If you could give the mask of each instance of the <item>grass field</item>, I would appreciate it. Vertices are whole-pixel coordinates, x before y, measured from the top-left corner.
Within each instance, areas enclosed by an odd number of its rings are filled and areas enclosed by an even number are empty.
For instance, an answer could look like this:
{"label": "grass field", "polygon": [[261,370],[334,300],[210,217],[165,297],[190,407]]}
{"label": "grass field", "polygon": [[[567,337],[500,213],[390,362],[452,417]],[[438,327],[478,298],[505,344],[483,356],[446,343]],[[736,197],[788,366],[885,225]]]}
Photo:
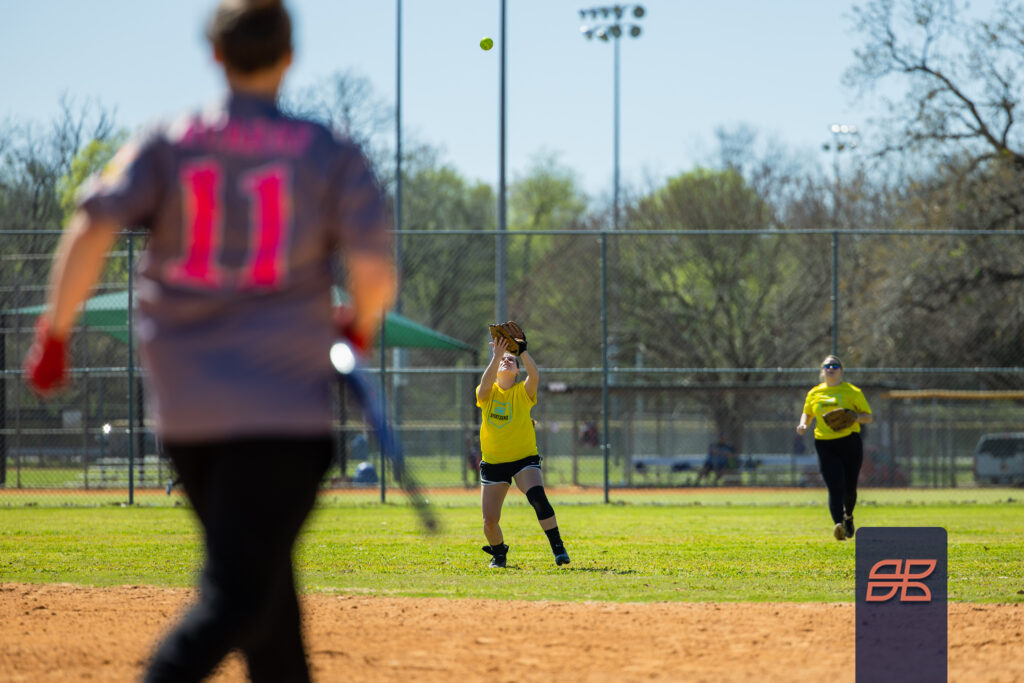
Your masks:
{"label": "grass field", "polygon": [[[412,510],[402,504],[373,502],[350,496],[326,494],[302,536],[296,559],[304,591],[359,594],[581,601],[716,601],[849,602],[853,600],[855,542],[834,542],[821,490],[748,490],[690,489],[658,505],[630,503],[624,492],[619,504],[598,504],[600,492],[556,490],[551,494],[573,564],[556,569],[532,511],[519,495],[511,494],[501,525],[511,549],[508,568],[496,582],[494,570],[487,570],[475,495],[438,495],[443,532],[435,537],[420,536]],[[141,505],[70,508],[0,507],[0,580],[35,583],[69,583],[100,586],[132,584],[191,586],[202,554],[196,527],[187,507]],[[949,533],[949,600],[965,602],[1024,602],[1024,493],[1019,489],[863,490],[856,515],[859,526],[943,526]]]}

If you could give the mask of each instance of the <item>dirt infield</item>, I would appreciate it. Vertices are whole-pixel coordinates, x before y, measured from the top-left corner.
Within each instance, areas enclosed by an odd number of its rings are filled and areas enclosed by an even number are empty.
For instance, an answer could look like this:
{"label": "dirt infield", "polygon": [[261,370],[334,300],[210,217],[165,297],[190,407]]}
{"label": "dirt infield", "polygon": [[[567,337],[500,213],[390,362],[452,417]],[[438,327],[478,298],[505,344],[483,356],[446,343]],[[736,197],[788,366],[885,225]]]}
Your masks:
{"label": "dirt infield", "polygon": [[[854,609],[852,604],[728,603],[555,603],[317,595],[304,596],[307,639],[315,681],[684,681],[854,681]],[[0,676],[6,681],[137,681],[155,641],[195,594],[188,590],[133,586],[97,589],[65,585],[0,584]],[[1000,605],[951,604],[949,610],[949,681],[1024,681],[1024,604]],[[243,662],[232,656],[212,680],[245,681]]]}

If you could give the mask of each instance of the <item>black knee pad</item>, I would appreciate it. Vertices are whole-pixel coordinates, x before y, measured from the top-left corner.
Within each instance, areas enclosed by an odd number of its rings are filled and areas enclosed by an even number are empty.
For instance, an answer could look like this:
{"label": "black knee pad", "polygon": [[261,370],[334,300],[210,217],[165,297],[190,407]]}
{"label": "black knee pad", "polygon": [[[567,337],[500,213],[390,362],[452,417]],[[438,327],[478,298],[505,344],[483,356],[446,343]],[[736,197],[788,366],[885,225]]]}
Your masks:
{"label": "black knee pad", "polygon": [[543,520],[552,517],[555,513],[546,496],[543,486],[538,485],[529,489],[526,493],[527,500],[534,507],[538,520]]}

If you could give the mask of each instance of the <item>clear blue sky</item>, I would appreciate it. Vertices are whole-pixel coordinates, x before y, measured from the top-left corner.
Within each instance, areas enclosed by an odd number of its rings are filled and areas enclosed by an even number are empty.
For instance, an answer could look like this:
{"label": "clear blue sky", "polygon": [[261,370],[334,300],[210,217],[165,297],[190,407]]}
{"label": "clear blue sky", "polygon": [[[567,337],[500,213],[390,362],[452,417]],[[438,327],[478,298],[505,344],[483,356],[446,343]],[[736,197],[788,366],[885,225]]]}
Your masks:
{"label": "clear blue sky", "polygon": [[[855,101],[839,82],[859,43],[851,28],[851,2],[828,0],[648,0],[639,39],[621,39],[621,184],[639,186],[685,171],[712,157],[716,127],[749,124],[765,138],[774,138],[825,167],[831,162],[820,149],[832,122],[853,123],[868,134],[877,103]],[[117,122],[129,129],[216,97],[222,85],[200,31],[213,0],[153,2],[146,0],[0,0],[0,120],[47,121],[54,115],[62,92],[81,102],[90,97],[115,110]],[[613,45],[582,38],[578,10],[594,5],[560,0],[507,0],[507,140],[509,181],[524,173],[538,152],[554,152],[577,173],[585,190],[594,196],[610,195],[613,163]],[[500,0],[403,0],[403,134],[442,148],[444,158],[467,177],[498,185],[498,138],[499,46],[486,53],[477,45],[483,36],[499,37]],[[291,0],[296,23],[297,57],[288,87],[308,86],[348,67],[370,79],[379,97],[395,103],[395,0]]]}

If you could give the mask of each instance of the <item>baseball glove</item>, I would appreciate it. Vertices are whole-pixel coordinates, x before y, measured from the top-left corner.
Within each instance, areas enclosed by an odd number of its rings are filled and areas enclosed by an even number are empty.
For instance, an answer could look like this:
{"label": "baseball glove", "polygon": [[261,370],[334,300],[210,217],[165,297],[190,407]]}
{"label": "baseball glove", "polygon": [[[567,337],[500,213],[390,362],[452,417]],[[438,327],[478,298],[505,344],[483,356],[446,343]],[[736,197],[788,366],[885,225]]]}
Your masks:
{"label": "baseball glove", "polygon": [[851,409],[835,409],[823,414],[823,421],[834,431],[841,431],[849,428],[856,422],[858,416],[857,412]]}
{"label": "baseball glove", "polygon": [[527,342],[525,333],[521,327],[515,321],[507,321],[507,322],[491,324],[488,326],[491,337],[495,340],[503,337],[507,342],[507,351],[512,354],[518,356],[523,352],[527,350]]}

